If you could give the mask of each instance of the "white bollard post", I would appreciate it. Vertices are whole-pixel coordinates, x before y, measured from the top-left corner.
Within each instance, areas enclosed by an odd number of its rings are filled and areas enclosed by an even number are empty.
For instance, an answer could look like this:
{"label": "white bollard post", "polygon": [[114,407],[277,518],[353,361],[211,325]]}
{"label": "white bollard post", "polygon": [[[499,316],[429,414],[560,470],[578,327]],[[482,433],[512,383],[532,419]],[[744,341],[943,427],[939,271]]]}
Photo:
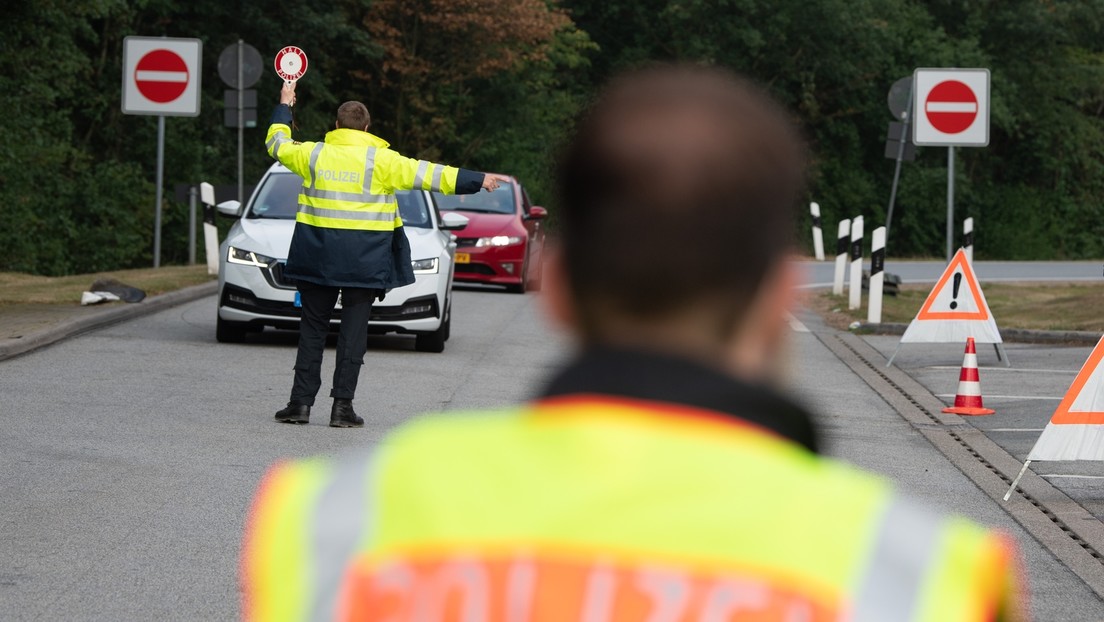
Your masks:
{"label": "white bollard post", "polygon": [[200,186],[201,201],[204,205],[204,238],[208,271],[208,275],[217,275],[219,270],[219,245],[217,229],[215,222],[215,195],[213,185],[203,181]]}
{"label": "white bollard post", "polygon": [[886,227],[878,227],[872,233],[872,262],[869,282],[868,323],[877,324],[881,323],[883,297],[886,231]]}
{"label": "white bollard post", "polygon": [[837,242],[837,252],[833,285],[833,294],[838,295],[842,295],[844,288],[845,274],[850,238],[850,219],[844,219],[839,222]]}
{"label": "white bollard post", "polygon": [[974,236],[973,231],[973,218],[971,217],[965,219],[963,225],[963,244],[966,256],[971,266],[973,263]]}
{"label": "white bollard post", "polygon": [[851,243],[850,254],[851,260],[849,302],[849,310],[858,310],[861,306],[862,251],[863,239],[863,216],[857,216],[851,220]]}
{"label": "white bollard post", "polygon": [[810,210],[812,218],[812,228],[815,260],[819,261],[825,261],[823,239],[820,206],[815,202],[810,202]]}

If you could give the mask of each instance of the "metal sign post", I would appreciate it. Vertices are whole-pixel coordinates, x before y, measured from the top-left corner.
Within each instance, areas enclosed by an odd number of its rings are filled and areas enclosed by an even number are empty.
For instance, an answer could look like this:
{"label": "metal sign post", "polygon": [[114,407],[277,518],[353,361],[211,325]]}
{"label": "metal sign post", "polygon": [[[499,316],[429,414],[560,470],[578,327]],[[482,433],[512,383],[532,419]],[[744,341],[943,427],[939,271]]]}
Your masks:
{"label": "metal sign post", "polygon": [[948,146],[948,166],[947,189],[947,209],[946,238],[946,257],[949,263],[953,256],[953,241],[954,233],[953,229],[954,217],[954,190],[955,154],[953,146]]}
{"label": "metal sign post", "polygon": [[[245,90],[257,82],[263,70],[263,60],[256,48],[239,39],[236,43],[228,46],[221,52],[218,66],[220,78],[232,89],[225,92],[226,126],[237,128],[238,155],[237,160],[238,187],[237,196],[238,202],[244,204],[244,130],[247,125],[247,115],[255,119],[255,111],[251,109],[255,104],[255,96],[251,104],[249,98],[255,95],[255,91]],[[255,123],[247,126],[254,127]]]}
{"label": "metal sign post", "polygon": [[[902,162],[905,158],[907,145],[909,145],[909,126],[912,109],[913,76],[909,76],[896,81],[891,89],[887,99],[891,112],[901,120],[901,134],[897,138],[898,140],[895,169],[887,212],[885,228],[887,238],[890,232],[893,214],[901,170]],[[904,109],[900,110],[901,100],[904,100]],[[894,126],[890,124],[891,132]],[[894,138],[891,134],[890,141]]]}
{"label": "metal sign post", "polygon": [[154,234],[153,267],[160,268],[163,190],[165,126],[165,118],[162,114],[158,116],[157,136],[156,181],[155,228]]}
{"label": "metal sign post", "polygon": [[990,75],[988,69],[915,69],[914,76],[913,108],[916,112],[913,127],[913,142],[918,145],[948,146],[946,253],[948,262],[953,257],[954,225],[953,219],[954,207],[955,146],[985,147],[989,141]]}
{"label": "metal sign post", "polygon": [[243,170],[244,148],[244,121],[243,70],[243,42],[240,38],[237,43],[237,82],[238,96],[237,109],[238,119],[237,123],[238,127],[237,135],[238,139],[238,200],[240,205],[244,205],[244,185],[243,178],[244,174]]}
{"label": "metal sign post", "polygon": [[158,116],[155,223],[153,257],[153,268],[160,268],[164,162],[165,116],[199,116],[200,110],[202,63],[202,42],[198,39],[129,36],[124,39],[122,83],[122,110],[124,114],[141,115],[154,115]]}

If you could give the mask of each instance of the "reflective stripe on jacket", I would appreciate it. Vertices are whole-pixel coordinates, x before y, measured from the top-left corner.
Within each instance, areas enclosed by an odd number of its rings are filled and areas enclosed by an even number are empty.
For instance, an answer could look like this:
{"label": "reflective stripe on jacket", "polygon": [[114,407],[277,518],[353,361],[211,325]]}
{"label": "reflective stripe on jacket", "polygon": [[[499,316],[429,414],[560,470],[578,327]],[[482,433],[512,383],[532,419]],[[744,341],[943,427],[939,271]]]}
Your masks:
{"label": "reflective stripe on jacket", "polygon": [[515,411],[421,418],[390,435],[377,454],[350,460],[315,460],[278,465],[268,474],[256,498],[243,552],[244,612],[249,620],[479,620],[484,621],[823,620],[947,622],[1020,619],[1013,544],[963,519],[936,515],[894,493],[885,482],[816,455],[760,428],[686,407],[621,399],[577,397],[546,400]]}
{"label": "reflective stripe on jacket", "polygon": [[460,169],[405,157],[390,149],[386,141],[367,132],[344,128],[330,131],[323,142],[298,142],[291,139],[291,109],[282,105],[276,107],[266,138],[267,153],[304,179],[298,199],[296,225],[284,274],[288,277],[330,286],[390,289],[414,282],[408,241],[405,237],[394,194],[398,190],[424,189],[447,193],[479,191],[479,185],[471,183],[469,171],[458,189]]}

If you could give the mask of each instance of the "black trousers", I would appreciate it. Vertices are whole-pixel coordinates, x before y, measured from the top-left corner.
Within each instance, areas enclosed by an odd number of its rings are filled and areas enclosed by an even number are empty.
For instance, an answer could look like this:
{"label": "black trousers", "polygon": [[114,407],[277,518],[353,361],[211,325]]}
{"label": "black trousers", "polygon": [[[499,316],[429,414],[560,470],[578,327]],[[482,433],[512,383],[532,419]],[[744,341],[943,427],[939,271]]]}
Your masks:
{"label": "black trousers", "polygon": [[336,352],[337,357],[331,398],[353,400],[367,344],[367,328],[372,305],[379,293],[378,289],[328,287],[301,281],[298,285],[302,307],[298,348],[294,371],[294,379],[290,403],[312,406],[321,385],[321,364],[331,317],[340,293],[342,297],[341,323]]}

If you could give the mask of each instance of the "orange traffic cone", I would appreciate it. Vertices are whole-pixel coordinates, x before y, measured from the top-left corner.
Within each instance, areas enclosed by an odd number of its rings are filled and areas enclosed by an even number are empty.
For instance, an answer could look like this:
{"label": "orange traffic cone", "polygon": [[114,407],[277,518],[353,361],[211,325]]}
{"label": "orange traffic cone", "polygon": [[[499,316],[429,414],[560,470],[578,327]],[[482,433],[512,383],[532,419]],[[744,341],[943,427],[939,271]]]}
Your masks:
{"label": "orange traffic cone", "polygon": [[963,415],[986,415],[993,414],[995,410],[984,408],[982,399],[974,337],[968,337],[965,352],[964,360],[960,374],[960,380],[953,407],[944,408],[941,412]]}

